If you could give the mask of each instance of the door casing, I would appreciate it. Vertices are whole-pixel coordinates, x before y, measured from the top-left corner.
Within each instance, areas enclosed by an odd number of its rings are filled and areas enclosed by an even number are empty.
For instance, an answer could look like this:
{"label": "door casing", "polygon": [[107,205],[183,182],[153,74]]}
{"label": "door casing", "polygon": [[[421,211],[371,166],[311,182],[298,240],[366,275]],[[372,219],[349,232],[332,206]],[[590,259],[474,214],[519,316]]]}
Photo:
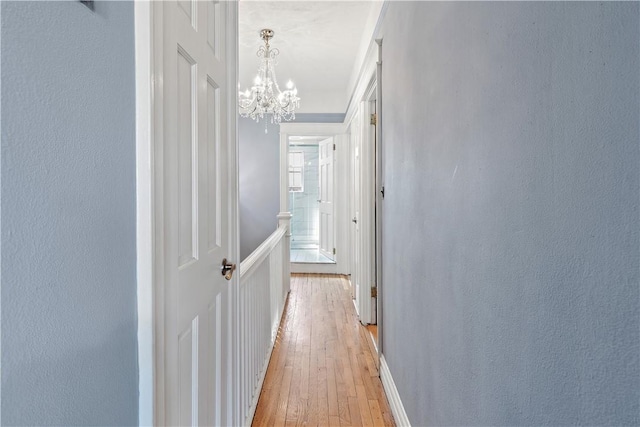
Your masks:
{"label": "door casing", "polygon": [[371,288],[377,286],[376,269],[376,232],[375,207],[376,203],[375,192],[376,127],[371,124],[370,119],[376,110],[376,81],[374,75],[364,93],[357,112],[351,124],[351,133],[356,135],[353,139],[359,151],[357,157],[352,157],[352,171],[358,175],[353,177],[355,183],[353,195],[357,214],[357,223],[350,226],[357,228],[356,239],[353,243],[353,250],[357,257],[353,265],[354,277],[357,282],[356,297],[356,306],[361,324],[376,324],[377,299],[371,297]]}
{"label": "door casing", "polygon": [[[291,271],[297,273],[348,274],[350,270],[349,237],[348,199],[350,191],[347,186],[340,186],[336,183],[344,183],[348,182],[349,173],[348,168],[348,137],[345,124],[340,123],[280,123],[280,148],[286,160],[288,160],[289,136],[306,136],[333,137],[336,148],[334,155],[334,215],[334,230],[336,251],[334,264],[291,264]],[[290,212],[288,192],[288,164],[284,165],[281,161],[281,177],[280,190],[281,204],[287,207],[286,213]]]}
{"label": "door casing", "polygon": [[[362,129],[369,124],[369,117],[373,109],[370,101],[374,100],[377,123],[374,137],[370,131],[367,135],[369,140],[375,140],[375,148],[371,149],[374,158],[368,160],[364,159],[363,148],[359,153],[361,169],[365,165],[371,169],[371,173],[365,172],[367,179],[360,191],[364,193],[364,188],[368,188],[370,200],[365,203],[371,213],[371,223],[367,230],[371,232],[370,245],[375,248],[370,256],[373,267],[370,280],[377,286],[377,298],[372,300],[372,304],[360,304],[356,305],[361,322],[367,324],[374,320],[371,315],[375,312],[375,321],[378,326],[378,338],[377,347],[379,356],[383,353],[384,337],[382,301],[384,290],[382,279],[383,256],[382,249],[382,230],[383,198],[380,191],[384,184],[383,167],[382,100],[382,39],[373,39],[370,44],[350,103],[346,113],[345,124],[352,126],[351,131],[360,132],[355,139],[360,138],[359,146],[364,146],[365,133]],[[363,212],[361,207],[356,207],[352,204],[352,214],[358,211],[358,223],[360,234],[365,231],[362,227]],[[361,285],[360,294],[363,300],[368,299],[369,286]],[[383,17],[386,10],[386,6],[381,9],[379,20]],[[354,262],[351,270],[361,270]],[[353,247],[351,258],[355,260],[355,249]],[[355,157],[352,150],[350,158],[355,163]],[[359,243],[353,240],[354,247]],[[360,258],[365,256],[360,252]],[[358,277],[362,284],[362,277]],[[355,194],[354,188],[351,194]],[[353,164],[351,170],[355,169]]]}

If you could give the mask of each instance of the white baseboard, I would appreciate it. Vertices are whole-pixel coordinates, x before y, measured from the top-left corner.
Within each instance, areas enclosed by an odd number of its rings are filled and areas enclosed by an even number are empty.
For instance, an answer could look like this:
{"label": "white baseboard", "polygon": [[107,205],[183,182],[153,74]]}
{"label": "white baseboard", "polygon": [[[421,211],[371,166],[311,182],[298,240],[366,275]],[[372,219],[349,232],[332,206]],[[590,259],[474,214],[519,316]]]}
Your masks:
{"label": "white baseboard", "polygon": [[394,419],[396,426],[410,427],[411,426],[403,405],[392,377],[389,368],[383,355],[380,356],[380,376]]}
{"label": "white baseboard", "polygon": [[336,263],[307,263],[291,262],[291,273],[308,273],[331,274],[340,274]]}

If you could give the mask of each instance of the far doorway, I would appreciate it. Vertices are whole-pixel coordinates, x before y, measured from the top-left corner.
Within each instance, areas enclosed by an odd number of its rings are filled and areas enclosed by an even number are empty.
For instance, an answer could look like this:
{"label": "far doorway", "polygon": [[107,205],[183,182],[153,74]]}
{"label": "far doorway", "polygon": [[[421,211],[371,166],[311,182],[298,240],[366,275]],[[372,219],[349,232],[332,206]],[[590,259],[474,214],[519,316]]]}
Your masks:
{"label": "far doorway", "polygon": [[289,205],[292,216],[291,223],[291,254],[290,261],[296,263],[331,264],[335,262],[333,215],[333,150],[334,144],[333,137],[303,136],[290,136],[289,141]]}

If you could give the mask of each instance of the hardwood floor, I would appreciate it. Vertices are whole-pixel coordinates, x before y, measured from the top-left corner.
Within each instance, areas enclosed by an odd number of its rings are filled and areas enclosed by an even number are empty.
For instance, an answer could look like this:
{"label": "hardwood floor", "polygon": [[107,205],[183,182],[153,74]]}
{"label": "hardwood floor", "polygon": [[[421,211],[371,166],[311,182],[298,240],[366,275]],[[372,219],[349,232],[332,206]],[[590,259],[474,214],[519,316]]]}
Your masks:
{"label": "hardwood floor", "polygon": [[347,280],[339,276],[321,275],[292,275],[291,291],[286,310],[281,323],[253,421],[252,426],[283,426],[296,425],[319,426],[394,426],[392,415],[377,372],[375,362],[368,343],[370,333],[357,320]]}

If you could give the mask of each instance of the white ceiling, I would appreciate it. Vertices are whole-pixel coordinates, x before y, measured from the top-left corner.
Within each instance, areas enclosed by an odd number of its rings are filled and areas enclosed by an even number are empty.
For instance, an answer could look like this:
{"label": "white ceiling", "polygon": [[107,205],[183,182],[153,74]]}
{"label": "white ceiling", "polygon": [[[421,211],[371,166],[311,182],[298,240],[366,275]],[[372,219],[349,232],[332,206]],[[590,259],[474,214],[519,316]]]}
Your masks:
{"label": "white ceiling", "polygon": [[301,99],[299,113],[342,113],[346,111],[351,89],[369,44],[382,5],[382,1],[311,1],[307,0],[289,1],[240,0],[239,5],[239,74],[240,90],[244,90],[251,85],[256,74],[259,60],[255,53],[263,43],[259,36],[259,31],[264,28],[271,28],[276,33],[270,43],[273,48],[278,48],[280,52],[276,69],[279,84],[283,86],[290,78],[296,85]]}

